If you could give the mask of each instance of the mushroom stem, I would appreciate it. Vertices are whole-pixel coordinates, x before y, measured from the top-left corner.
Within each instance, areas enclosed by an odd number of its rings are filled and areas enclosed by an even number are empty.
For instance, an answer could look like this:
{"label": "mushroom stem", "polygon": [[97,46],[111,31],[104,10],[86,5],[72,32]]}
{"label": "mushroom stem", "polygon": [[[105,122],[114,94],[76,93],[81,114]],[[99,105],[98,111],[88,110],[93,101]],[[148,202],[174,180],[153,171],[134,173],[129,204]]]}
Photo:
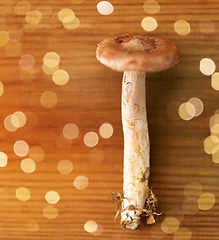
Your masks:
{"label": "mushroom stem", "polygon": [[135,229],[140,225],[140,216],[145,206],[145,202],[148,194],[148,187],[149,169],[150,165],[149,160],[149,144],[148,127],[146,113],[146,98],[145,79],[146,73],[138,71],[125,71],[123,76],[122,91],[122,119],[124,139],[124,160],[123,183],[123,198],[121,206],[121,221],[122,225],[128,228]]}

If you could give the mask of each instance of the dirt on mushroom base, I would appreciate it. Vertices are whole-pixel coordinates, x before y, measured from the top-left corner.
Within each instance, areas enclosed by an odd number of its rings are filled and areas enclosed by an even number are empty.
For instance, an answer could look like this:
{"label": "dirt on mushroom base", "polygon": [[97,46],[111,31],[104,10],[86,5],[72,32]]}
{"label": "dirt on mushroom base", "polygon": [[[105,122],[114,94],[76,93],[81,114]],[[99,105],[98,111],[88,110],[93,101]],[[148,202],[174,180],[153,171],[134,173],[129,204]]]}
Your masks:
{"label": "dirt on mushroom base", "polygon": [[[145,206],[143,209],[139,208],[137,208],[134,206],[130,205],[128,210],[137,210],[141,212],[140,217],[144,218],[145,216],[147,220],[147,224],[154,224],[155,222],[155,218],[153,217],[158,216],[162,214],[156,212],[157,198],[154,194],[152,190],[152,188],[148,188],[148,195],[146,201]],[[111,195],[112,199],[115,203],[116,207],[115,206],[116,211],[115,220],[116,220],[118,216],[121,212],[121,206],[124,198],[120,193],[116,192],[112,192]],[[122,226],[125,227],[127,223],[125,222],[121,222]]]}

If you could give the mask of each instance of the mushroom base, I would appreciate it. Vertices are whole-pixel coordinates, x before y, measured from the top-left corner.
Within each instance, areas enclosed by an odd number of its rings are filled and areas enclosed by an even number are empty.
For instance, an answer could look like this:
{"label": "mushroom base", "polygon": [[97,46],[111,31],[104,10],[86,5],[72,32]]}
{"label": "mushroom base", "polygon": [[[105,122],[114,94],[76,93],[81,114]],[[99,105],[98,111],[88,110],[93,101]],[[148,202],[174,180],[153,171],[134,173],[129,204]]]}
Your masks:
{"label": "mushroom base", "polygon": [[[133,230],[137,228],[140,224],[141,217],[142,213],[142,211],[138,209],[135,209],[134,206],[130,205],[125,209],[124,208],[122,212],[121,210],[121,223],[124,227],[129,228]],[[127,199],[124,199],[123,204],[125,204],[126,200]]]}
{"label": "mushroom base", "polygon": [[116,208],[117,212],[115,218],[115,220],[120,213],[121,215],[121,224],[122,226],[133,230],[139,227],[139,226],[145,219],[147,224],[151,224],[155,223],[155,216],[159,215],[161,215],[156,212],[156,208],[157,200],[156,196],[153,194],[152,189],[148,188],[148,192],[147,199],[145,203],[144,209],[137,208],[132,205],[129,205],[130,201],[129,200],[122,197],[120,193],[114,192],[112,194],[112,198],[116,205]]}

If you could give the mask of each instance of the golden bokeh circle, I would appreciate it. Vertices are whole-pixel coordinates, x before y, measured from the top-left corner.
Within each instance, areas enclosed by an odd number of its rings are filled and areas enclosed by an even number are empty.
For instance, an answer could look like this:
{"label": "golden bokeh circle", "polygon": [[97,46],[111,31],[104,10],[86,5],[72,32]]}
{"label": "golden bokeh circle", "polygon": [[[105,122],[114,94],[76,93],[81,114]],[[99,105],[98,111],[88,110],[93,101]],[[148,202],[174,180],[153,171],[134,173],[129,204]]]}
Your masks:
{"label": "golden bokeh circle", "polygon": [[144,30],[150,32],[155,30],[158,26],[158,24],[155,18],[151,17],[146,17],[141,21],[141,25]]}
{"label": "golden bokeh circle", "polygon": [[202,193],[200,197],[198,199],[198,206],[200,210],[209,210],[215,205],[216,199],[214,194],[209,192],[205,193]]}
{"label": "golden bokeh circle", "polygon": [[80,25],[80,21],[76,16],[72,21],[68,22],[63,22],[63,26],[68,30],[73,30],[77,29]]}
{"label": "golden bokeh circle", "polygon": [[86,133],[83,140],[85,145],[88,147],[93,147],[97,145],[99,141],[99,139],[98,135],[94,132],[89,132],[87,133]]}
{"label": "golden bokeh circle", "polygon": [[30,148],[29,151],[29,157],[35,161],[36,162],[40,162],[44,159],[45,155],[45,153],[43,149],[41,147],[37,146],[34,146]]}
{"label": "golden bokeh circle", "polygon": [[62,86],[68,83],[69,79],[69,74],[64,70],[60,70],[62,69],[55,71],[52,77],[53,82],[57,85]]}
{"label": "golden bokeh circle", "polygon": [[40,12],[37,10],[33,10],[31,11],[30,11],[26,14],[25,19],[26,22],[30,25],[35,25],[39,24],[42,19],[42,15],[41,12]]}
{"label": "golden bokeh circle", "polygon": [[18,200],[23,201],[27,201],[31,198],[31,194],[29,190],[30,189],[28,189],[24,187],[20,187],[16,189],[16,196]]}
{"label": "golden bokeh circle", "polygon": [[26,173],[33,173],[35,171],[36,167],[36,165],[34,161],[30,158],[26,158],[22,160],[21,163],[21,169]]}
{"label": "golden bokeh circle", "polygon": [[50,204],[54,204],[58,203],[60,199],[60,194],[59,196],[58,192],[54,191],[50,191],[46,193],[45,197],[46,201]]}
{"label": "golden bokeh circle", "polygon": [[33,220],[28,220],[25,224],[26,229],[31,232],[37,232],[39,229],[39,223],[38,225],[37,221]]}
{"label": "golden bokeh circle", "polygon": [[97,4],[97,9],[100,14],[105,15],[109,15],[113,13],[114,9],[113,5],[109,2],[107,1],[102,1]]}
{"label": "golden bokeh circle", "polygon": [[21,1],[17,3],[14,8],[15,13],[19,15],[26,15],[31,9],[31,4],[27,1]]}
{"label": "golden bokeh circle", "polygon": [[58,169],[58,171],[62,174],[67,174],[71,173],[73,169],[73,165],[71,161],[66,159],[62,160],[58,163],[57,167]]}
{"label": "golden bokeh circle", "polygon": [[79,176],[77,177],[76,177],[73,183],[76,189],[77,188],[79,190],[83,190],[88,187],[89,182],[88,178],[84,176]]}
{"label": "golden bokeh circle", "polygon": [[84,225],[85,232],[86,231],[90,233],[94,232],[98,229],[98,225],[95,221],[91,220],[87,221]]}
{"label": "golden bokeh circle", "polygon": [[55,219],[58,215],[58,211],[56,207],[52,206],[48,206],[43,209],[43,214],[45,218],[50,219]]}
{"label": "golden bokeh circle", "polygon": [[191,182],[187,184],[184,189],[184,196],[189,199],[196,199],[201,195],[202,191],[202,185],[198,182]]}
{"label": "golden bokeh circle", "polygon": [[180,19],[182,20],[177,20],[174,24],[174,29],[177,34],[181,36],[185,36],[189,34],[191,32],[191,28],[189,23],[185,20]]}
{"label": "golden bokeh circle", "polygon": [[5,167],[6,166],[8,161],[8,157],[7,154],[1,151],[0,152],[0,167]]}
{"label": "golden bokeh circle", "polygon": [[5,46],[9,41],[9,36],[8,32],[4,31],[0,31],[0,47]]}
{"label": "golden bokeh circle", "polygon": [[148,0],[143,4],[143,8],[146,13],[149,14],[154,15],[152,14],[157,14],[159,12],[160,8],[160,6],[158,2],[154,0]]}
{"label": "golden bokeh circle", "polygon": [[58,98],[55,92],[51,91],[47,91],[43,93],[40,98],[40,102],[43,107],[47,108],[51,108],[55,107],[58,101]]}
{"label": "golden bokeh circle", "polygon": [[173,233],[177,231],[180,225],[180,223],[178,219],[174,217],[168,217],[164,219],[161,224],[161,228],[165,233],[169,234]]}

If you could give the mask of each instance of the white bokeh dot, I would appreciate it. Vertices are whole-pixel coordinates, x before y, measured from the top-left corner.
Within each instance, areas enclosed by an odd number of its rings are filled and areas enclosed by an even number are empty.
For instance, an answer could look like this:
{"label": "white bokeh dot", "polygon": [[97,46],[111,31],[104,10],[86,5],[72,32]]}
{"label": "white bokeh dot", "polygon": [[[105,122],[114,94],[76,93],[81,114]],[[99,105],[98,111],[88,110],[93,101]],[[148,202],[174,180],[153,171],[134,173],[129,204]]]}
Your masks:
{"label": "white bokeh dot", "polygon": [[100,14],[105,15],[109,15],[114,11],[114,7],[113,6],[110,2],[106,1],[102,1],[97,4],[97,9]]}

